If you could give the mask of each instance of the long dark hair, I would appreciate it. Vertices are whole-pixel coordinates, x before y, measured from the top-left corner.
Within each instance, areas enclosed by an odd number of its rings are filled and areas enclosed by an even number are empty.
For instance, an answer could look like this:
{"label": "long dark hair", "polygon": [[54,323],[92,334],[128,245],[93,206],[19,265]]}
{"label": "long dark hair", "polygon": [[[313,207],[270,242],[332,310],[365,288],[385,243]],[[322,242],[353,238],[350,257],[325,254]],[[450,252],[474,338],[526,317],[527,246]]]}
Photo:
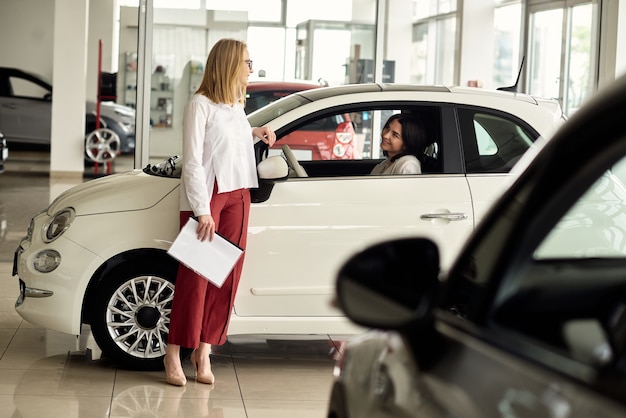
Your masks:
{"label": "long dark hair", "polygon": [[[393,157],[391,161],[394,161],[405,155],[414,155],[422,163],[426,144],[426,138],[425,131],[419,120],[409,114],[399,113],[391,116],[385,124],[383,129],[388,129],[391,123],[396,119],[402,127],[402,140],[405,148],[404,151]],[[387,157],[387,152],[385,151],[382,153]]]}

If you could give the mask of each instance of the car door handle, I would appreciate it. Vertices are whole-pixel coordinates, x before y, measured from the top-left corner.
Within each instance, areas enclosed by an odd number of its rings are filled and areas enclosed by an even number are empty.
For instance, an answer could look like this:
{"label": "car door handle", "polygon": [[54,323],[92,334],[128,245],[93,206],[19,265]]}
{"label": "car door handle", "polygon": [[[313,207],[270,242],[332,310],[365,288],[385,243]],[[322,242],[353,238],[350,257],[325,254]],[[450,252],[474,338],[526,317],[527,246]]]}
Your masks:
{"label": "car door handle", "polygon": [[428,214],[424,214],[420,216],[420,219],[425,220],[436,220],[441,219],[451,221],[457,221],[466,220],[469,216],[465,213],[432,213]]}
{"label": "car door handle", "polygon": [[16,109],[17,107],[18,106],[14,103],[3,103],[2,106],[6,108],[12,109]]}

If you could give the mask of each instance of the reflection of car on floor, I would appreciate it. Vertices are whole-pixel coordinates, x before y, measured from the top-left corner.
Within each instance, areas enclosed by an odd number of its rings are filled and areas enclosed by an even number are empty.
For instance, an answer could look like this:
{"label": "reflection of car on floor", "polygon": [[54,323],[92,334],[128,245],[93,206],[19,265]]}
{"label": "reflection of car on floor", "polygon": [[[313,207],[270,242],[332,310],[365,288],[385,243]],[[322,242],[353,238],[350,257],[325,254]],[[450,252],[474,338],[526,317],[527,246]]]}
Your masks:
{"label": "reflection of car on floor", "polygon": [[0,134],[0,173],[4,172],[5,168],[5,163],[8,158],[9,152],[9,151],[6,139],[5,138],[1,131]]}
{"label": "reflection of car on floor", "polygon": [[[41,77],[41,76],[14,68],[0,67],[0,124],[9,144],[20,143],[49,145],[51,133],[52,84]],[[112,102],[105,101],[101,103],[100,116],[100,128],[112,131],[103,131],[106,136],[115,134],[119,139],[119,152],[124,153],[133,153],[135,146],[135,110]],[[86,135],[92,133],[96,127],[96,103],[87,101],[86,106],[85,131]]]}
{"label": "reflection of car on floor", "polygon": [[[510,176],[507,172],[540,135],[548,136],[563,122],[559,102],[518,94],[459,88],[363,84],[359,85],[312,89],[282,98],[248,115],[251,126],[270,125],[275,131],[291,170],[275,174],[267,165],[286,163],[280,156],[267,157],[267,147],[260,141],[254,145],[262,183],[253,192],[246,260],[229,330],[229,334],[309,334],[342,335],[361,332],[332,305],[335,271],[347,257],[372,242],[422,233],[441,245],[442,260],[447,267]],[[34,216],[15,255],[14,274],[19,277],[21,293],[15,310],[32,324],[72,334],[80,334],[82,323],[89,324],[103,353],[119,362],[134,367],[161,367],[169,321],[169,305],[174,289],[177,265],[166,253],[178,231],[180,159],[174,158],[158,165],[89,181],[63,193],[43,212]],[[338,160],[297,159],[283,139],[304,130],[313,123],[347,114],[355,116],[355,132],[360,141],[380,130],[389,114],[407,112],[422,120],[431,142],[424,152],[424,175],[369,176],[373,167],[383,159],[376,148],[363,158]]]}
{"label": "reflection of car on floor", "polygon": [[336,288],[338,304],[356,324],[375,329],[346,344],[337,363],[327,418],[442,417],[626,417],[626,125],[622,122],[626,111],[626,75],[582,107],[532,159],[527,155],[517,168],[527,167],[506,192],[496,201],[447,272],[440,273],[439,251],[446,247],[427,238],[409,238],[380,242],[354,255],[339,271]]}
{"label": "reflection of car on floor", "polygon": [[[280,153],[281,145],[288,144],[295,154],[304,158],[315,160],[346,159],[354,159],[359,158],[360,152],[358,148],[357,139],[351,119],[349,114],[344,113],[317,120],[291,134],[284,137],[281,143],[274,146],[275,153]],[[292,82],[286,81],[251,81],[247,88],[245,113],[250,113],[274,101],[291,94],[324,86],[318,83],[303,81]]]}

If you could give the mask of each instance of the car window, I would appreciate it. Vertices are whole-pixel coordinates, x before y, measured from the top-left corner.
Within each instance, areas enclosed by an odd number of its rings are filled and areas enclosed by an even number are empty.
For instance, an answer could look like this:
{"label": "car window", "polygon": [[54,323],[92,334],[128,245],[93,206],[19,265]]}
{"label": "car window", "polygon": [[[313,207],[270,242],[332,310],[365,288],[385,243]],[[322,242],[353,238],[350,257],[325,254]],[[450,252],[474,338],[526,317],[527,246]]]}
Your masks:
{"label": "car window", "polygon": [[260,91],[258,92],[250,92],[246,94],[246,98],[245,111],[246,114],[250,113],[275,101],[292,93],[293,92],[281,91]]}
{"label": "car window", "polygon": [[13,96],[18,97],[39,99],[43,99],[45,95],[49,93],[49,91],[41,86],[35,83],[23,78],[17,77],[9,77],[9,81]]}
{"label": "car window", "polygon": [[493,317],[495,325],[509,329],[539,341],[575,360],[594,367],[603,367],[609,364],[617,365],[620,373],[626,373],[626,367],[616,360],[626,355],[626,188],[626,158],[596,181],[559,220],[538,246],[529,262],[515,279],[507,282],[498,292]]}
{"label": "car window", "polygon": [[[423,172],[437,172],[441,170],[442,150],[442,142],[440,109],[436,106],[413,106],[411,107],[379,108],[362,107],[338,110],[332,113],[326,113],[306,119],[296,126],[290,126],[288,131],[278,132],[278,139],[269,155],[280,154],[282,146],[286,144],[311,176],[320,175],[362,175],[369,174],[374,165],[381,161],[384,157],[379,145],[382,128],[391,115],[403,112],[410,113],[420,120],[426,132],[428,145],[424,151]],[[333,169],[323,161],[344,161],[347,164],[339,168],[338,162]]]}
{"label": "car window", "polygon": [[482,110],[477,110],[460,107],[459,115],[465,155],[466,169],[468,173],[508,172],[519,159],[528,149],[536,139],[538,135],[520,121],[515,119],[511,116],[503,114],[498,114]]}
{"label": "car window", "polygon": [[535,259],[616,257],[626,259],[626,188],[624,184],[626,168],[626,161],[622,161],[611,170],[605,173],[576,203],[559,222],[538,248],[535,254]]}
{"label": "car window", "polygon": [[474,120],[474,129],[475,129],[478,148],[478,152],[480,156],[491,156],[496,154],[498,149],[496,143],[486,129],[481,125],[479,121]]}

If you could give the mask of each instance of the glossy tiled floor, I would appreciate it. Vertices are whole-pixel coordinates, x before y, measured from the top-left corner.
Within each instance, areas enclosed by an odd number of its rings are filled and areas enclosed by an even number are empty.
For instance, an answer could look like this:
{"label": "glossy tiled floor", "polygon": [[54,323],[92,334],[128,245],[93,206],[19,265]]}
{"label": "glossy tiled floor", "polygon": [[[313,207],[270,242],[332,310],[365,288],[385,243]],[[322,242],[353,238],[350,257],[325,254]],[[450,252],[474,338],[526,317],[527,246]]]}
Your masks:
{"label": "glossy tiled floor", "polygon": [[[214,350],[212,361],[216,382],[213,386],[194,382],[192,366],[187,359],[183,365],[189,380],[185,387],[175,387],[165,383],[163,372],[142,372],[119,369],[106,359],[92,360],[84,348],[86,339],[41,329],[22,320],[13,308],[18,294],[17,279],[11,276],[13,252],[24,234],[30,217],[38,211],[46,207],[51,197],[70,184],[51,181],[47,173],[49,165],[46,153],[15,152],[10,155],[6,171],[0,175],[0,417],[64,417],[139,417],[282,418],[324,417],[332,380],[333,357],[337,342],[326,336],[297,341],[282,339],[267,340],[261,336],[231,338],[227,344]],[[119,162],[113,171],[123,171],[126,167]]]}

